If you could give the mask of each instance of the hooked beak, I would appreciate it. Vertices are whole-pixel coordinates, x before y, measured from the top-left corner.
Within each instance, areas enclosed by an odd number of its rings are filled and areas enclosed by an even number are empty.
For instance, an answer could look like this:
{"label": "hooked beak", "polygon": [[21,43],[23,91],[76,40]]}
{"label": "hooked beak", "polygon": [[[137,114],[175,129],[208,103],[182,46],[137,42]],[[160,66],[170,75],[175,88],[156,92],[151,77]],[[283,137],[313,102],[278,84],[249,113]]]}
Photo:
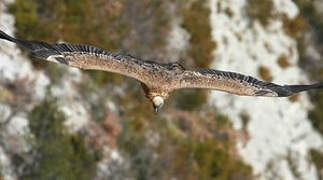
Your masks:
{"label": "hooked beak", "polygon": [[157,113],[158,113],[161,107],[162,106],[154,106],[154,112]]}
{"label": "hooked beak", "polygon": [[163,98],[159,96],[155,96],[152,100],[153,104],[152,102],[155,113],[158,113],[159,109],[160,110],[164,103],[164,99]]}

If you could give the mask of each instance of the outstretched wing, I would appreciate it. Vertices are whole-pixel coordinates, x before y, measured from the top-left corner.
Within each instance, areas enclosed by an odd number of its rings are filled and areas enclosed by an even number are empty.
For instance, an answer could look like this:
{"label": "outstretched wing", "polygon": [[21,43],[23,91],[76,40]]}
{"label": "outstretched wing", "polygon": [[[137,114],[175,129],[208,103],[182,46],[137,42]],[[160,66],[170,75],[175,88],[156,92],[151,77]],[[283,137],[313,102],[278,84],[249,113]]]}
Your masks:
{"label": "outstretched wing", "polygon": [[117,73],[130,77],[134,78],[144,83],[151,81],[150,76],[151,71],[151,67],[156,65],[151,62],[142,61],[138,59],[131,56],[116,54],[106,51],[100,49],[92,46],[84,45],[75,45],[62,43],[58,44],[49,44],[44,42],[32,41],[23,40],[14,38],[8,35],[2,31],[0,31],[0,39],[5,39],[9,41],[13,42],[31,51],[35,56],[45,60],[54,62],[58,63],[62,63],[67,65],[84,69],[100,70],[105,71]]}
{"label": "outstretched wing", "polygon": [[298,92],[314,89],[323,88],[323,83],[319,83],[310,85],[285,85],[283,86],[268,82],[264,82],[250,76],[246,76],[238,73],[221,71],[209,69],[205,69],[203,70],[188,70],[183,73],[178,84],[177,85],[176,89],[185,88],[203,88],[223,91],[234,94],[248,96],[256,96],[279,97],[286,97]]}

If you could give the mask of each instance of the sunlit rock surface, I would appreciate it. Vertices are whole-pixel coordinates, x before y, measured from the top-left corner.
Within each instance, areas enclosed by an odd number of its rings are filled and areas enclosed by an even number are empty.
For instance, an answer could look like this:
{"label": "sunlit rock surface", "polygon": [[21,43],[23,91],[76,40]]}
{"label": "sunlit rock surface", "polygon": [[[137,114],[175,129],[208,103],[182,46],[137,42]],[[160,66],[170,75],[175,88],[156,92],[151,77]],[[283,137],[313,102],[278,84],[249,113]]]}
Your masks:
{"label": "sunlit rock surface", "polygon": [[[12,94],[8,91],[3,90],[5,88],[1,87],[2,91],[3,92],[0,101],[0,114],[1,130],[0,134],[1,138],[1,146],[0,155],[1,173],[5,180],[12,180],[16,179],[16,174],[12,168],[11,163],[10,154],[13,150],[16,151],[25,152],[30,147],[26,143],[25,138],[29,132],[28,121],[24,112],[18,112],[9,105],[4,103],[3,100],[14,101],[14,94]],[[1,41],[0,44],[0,83],[13,83],[20,80],[25,83],[29,83],[34,85],[28,91],[34,92],[32,99],[38,101],[44,98],[45,94],[45,89],[49,82],[48,78],[42,73],[33,71],[31,65],[16,46],[12,43]],[[5,3],[12,1],[4,1],[0,3],[0,28],[12,35],[14,32],[14,17],[6,13],[6,8]],[[24,104],[20,109],[30,109],[31,104]]]}
{"label": "sunlit rock surface", "polygon": [[[229,116],[236,130],[241,131],[246,128],[250,139],[246,142],[241,142],[237,144],[238,149],[246,162],[252,165],[254,173],[262,179],[278,178],[285,179],[317,179],[317,171],[315,167],[309,159],[308,151],[312,148],[323,149],[323,141],[319,134],[314,131],[307,117],[307,113],[311,106],[306,93],[302,93],[295,102],[287,98],[265,98],[239,97],[223,93],[213,92],[211,94],[212,99],[210,102],[216,105],[221,111]],[[228,1],[212,0],[210,5],[212,10],[211,20],[212,24],[214,41],[217,41],[218,46],[214,53],[215,57],[213,67],[220,70],[235,71],[261,78],[258,71],[260,67],[266,67],[269,71],[273,82],[281,84],[303,84],[310,83],[306,77],[305,73],[297,66],[298,56],[297,45],[295,40],[286,35],[282,28],[283,22],[280,20],[272,19],[267,27],[262,26],[259,22],[251,23],[246,15],[245,8],[247,1]],[[296,5],[291,0],[274,0],[274,5],[277,11],[285,14],[290,18],[297,16],[298,10]],[[281,55],[287,56],[290,66],[286,68],[280,67],[277,61]],[[233,15],[230,17],[225,12],[226,8],[230,9]],[[247,115],[248,121],[245,125],[243,122],[243,114]]]}
{"label": "sunlit rock surface", "polygon": [[[82,82],[82,75],[79,69],[62,67],[64,70],[62,77],[64,81],[52,83],[43,70],[35,70],[31,64],[29,59],[26,54],[21,51],[15,44],[5,41],[0,41],[0,124],[0,144],[0,154],[1,174],[4,180],[15,180],[19,174],[18,170],[13,167],[11,160],[12,153],[27,153],[31,148],[28,140],[33,136],[30,132],[28,119],[27,115],[33,107],[42,101],[50,94],[54,97],[58,98],[57,102],[60,110],[65,114],[66,118],[65,124],[70,132],[84,131],[88,133],[94,129],[86,129],[91,118],[88,111],[89,104],[83,101],[75,86]],[[7,12],[8,4],[14,1],[0,1],[0,29],[13,36],[15,32],[14,24],[15,22],[14,17]],[[121,159],[118,151],[109,149],[106,144],[103,161],[109,159],[113,164],[112,160],[117,160]],[[14,94],[7,88],[12,84],[20,84],[19,86],[15,87],[20,94]],[[106,162],[99,166],[98,172],[104,171],[109,163]]]}
{"label": "sunlit rock surface", "polygon": [[[17,180],[17,170],[13,168],[10,156],[14,148],[15,153],[22,153],[30,150],[30,146],[25,137],[32,138],[29,127],[27,113],[50,93],[57,98],[58,107],[66,116],[65,124],[71,134],[80,131],[86,135],[85,141],[92,145],[104,146],[101,159],[97,167],[97,179],[116,178],[121,180],[124,176],[122,170],[132,168],[118,150],[114,141],[120,129],[118,122],[108,126],[114,130],[109,134],[103,131],[93,120],[90,112],[90,102],[85,101],[76,86],[84,81],[84,74],[79,69],[62,67],[65,73],[60,77],[64,81],[53,82],[43,71],[34,69],[26,55],[12,43],[0,41],[0,144],[0,155],[1,173],[5,180]],[[256,179],[318,179],[316,168],[310,160],[308,152],[311,148],[322,150],[323,144],[322,139],[312,128],[307,118],[307,113],[311,106],[306,93],[302,93],[296,100],[285,98],[264,98],[240,97],[213,91],[210,95],[210,103],[215,105],[221,113],[228,115],[235,129],[247,135],[238,142],[237,147],[245,162],[252,166]],[[283,21],[273,18],[265,28],[260,22],[253,23],[247,15],[246,10],[247,1],[243,0],[210,0],[209,6],[212,10],[211,19],[213,38],[217,45],[214,54],[213,68],[222,70],[235,71],[261,78],[260,69],[266,69],[273,82],[281,84],[287,84],[310,83],[305,74],[297,65],[298,59],[297,42],[286,34],[283,30]],[[181,25],[180,18],[172,19],[171,28],[167,42],[167,52],[171,58],[169,61],[176,61],[187,48],[191,36]],[[5,4],[13,0],[0,1],[0,28],[13,36],[15,33],[13,16],[7,13]],[[300,12],[292,0],[272,0],[276,11],[284,14],[289,18],[294,18]],[[18,95],[6,90],[5,84],[21,84],[22,91],[18,94],[24,103],[19,109],[6,102],[15,101]],[[147,131],[147,144],[158,145],[160,137],[152,131]],[[119,108],[110,100],[106,105],[114,114],[118,114]],[[287,56],[288,66],[283,69],[278,62],[281,56]],[[91,101],[97,101],[99,97],[94,92],[90,96]],[[319,0],[316,0],[317,7],[322,6]],[[108,142],[106,136],[113,136]],[[120,94],[126,94],[120,89]]]}

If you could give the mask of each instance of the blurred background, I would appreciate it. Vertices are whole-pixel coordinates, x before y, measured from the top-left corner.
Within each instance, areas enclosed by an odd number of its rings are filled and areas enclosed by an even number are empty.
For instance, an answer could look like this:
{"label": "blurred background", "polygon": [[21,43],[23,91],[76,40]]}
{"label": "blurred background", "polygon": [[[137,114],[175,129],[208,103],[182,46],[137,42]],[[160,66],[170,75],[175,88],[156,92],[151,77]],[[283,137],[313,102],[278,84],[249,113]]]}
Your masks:
{"label": "blurred background", "polygon": [[[106,72],[85,71],[39,60],[30,56],[26,51],[8,42],[0,41],[0,180],[29,179],[96,180],[143,179],[193,179],[234,179],[321,179],[323,175],[323,90],[300,94],[287,98],[266,98],[240,97],[224,93],[201,90],[183,90],[175,92],[158,115],[154,114],[151,104],[144,96],[139,83],[132,79]],[[186,66],[234,71],[258,77],[262,80],[283,84],[304,84],[323,80],[323,0],[170,0],[45,0],[0,0],[0,29],[19,38],[52,42],[68,42],[76,44],[89,44],[109,51],[136,56],[142,59],[166,63],[179,61]]]}

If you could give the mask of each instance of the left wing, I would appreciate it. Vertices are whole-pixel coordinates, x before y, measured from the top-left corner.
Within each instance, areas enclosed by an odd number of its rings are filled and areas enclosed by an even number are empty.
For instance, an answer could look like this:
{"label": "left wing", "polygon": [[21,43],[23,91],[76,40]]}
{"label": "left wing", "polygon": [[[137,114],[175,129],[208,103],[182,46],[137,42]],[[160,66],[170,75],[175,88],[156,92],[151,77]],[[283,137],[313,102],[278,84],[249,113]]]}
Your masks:
{"label": "left wing", "polygon": [[202,70],[188,70],[184,71],[175,89],[188,88],[203,88],[215,90],[223,91],[234,94],[245,96],[256,96],[279,97],[285,97],[290,96],[295,93],[308,90],[313,89],[323,88],[323,83],[318,83],[310,85],[280,85],[268,82],[264,82],[250,76],[246,76],[238,73],[221,71],[209,69],[204,69]]}
{"label": "left wing", "polygon": [[15,43],[18,45],[23,47],[30,51],[33,55],[41,59],[48,61],[65,64],[74,67],[85,69],[99,70],[104,71],[118,73],[138,80],[145,84],[149,84],[155,80],[151,77],[151,72],[161,66],[156,63],[141,60],[127,55],[115,54],[108,51],[105,51],[95,47],[87,45],[79,45],[63,43],[51,44],[45,42],[37,41],[31,41],[20,39],[15,38],[8,35],[0,30],[0,39],[4,39]]}

